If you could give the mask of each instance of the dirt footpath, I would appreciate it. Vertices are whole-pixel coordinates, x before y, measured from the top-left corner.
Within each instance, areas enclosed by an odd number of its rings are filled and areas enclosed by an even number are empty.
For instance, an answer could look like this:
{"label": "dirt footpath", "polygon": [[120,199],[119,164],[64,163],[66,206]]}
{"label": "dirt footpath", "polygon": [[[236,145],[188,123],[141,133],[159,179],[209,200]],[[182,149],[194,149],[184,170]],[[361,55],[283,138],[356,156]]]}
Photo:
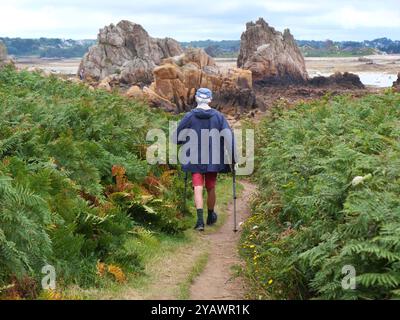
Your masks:
{"label": "dirt footpath", "polygon": [[[244,299],[245,287],[243,279],[234,276],[233,267],[242,264],[238,254],[238,245],[241,232],[233,233],[233,203],[228,206],[228,218],[222,227],[214,233],[203,236],[205,241],[210,241],[209,261],[205,269],[202,273],[194,282],[191,288],[191,300],[240,300]],[[238,223],[246,220],[250,214],[249,203],[252,195],[256,188],[253,184],[245,181],[240,182],[245,187],[237,202]]]}

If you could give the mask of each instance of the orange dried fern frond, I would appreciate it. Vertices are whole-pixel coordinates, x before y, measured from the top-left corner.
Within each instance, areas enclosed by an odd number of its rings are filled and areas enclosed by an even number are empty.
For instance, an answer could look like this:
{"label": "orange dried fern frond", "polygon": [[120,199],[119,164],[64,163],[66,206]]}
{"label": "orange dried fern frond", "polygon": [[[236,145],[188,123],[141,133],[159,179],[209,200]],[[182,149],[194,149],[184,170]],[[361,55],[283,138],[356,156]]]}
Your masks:
{"label": "orange dried fern frond", "polygon": [[123,166],[114,165],[112,168],[112,176],[116,178],[116,187],[118,192],[122,192],[127,191],[132,189],[133,185],[129,182],[127,177],[126,176],[126,170]]}

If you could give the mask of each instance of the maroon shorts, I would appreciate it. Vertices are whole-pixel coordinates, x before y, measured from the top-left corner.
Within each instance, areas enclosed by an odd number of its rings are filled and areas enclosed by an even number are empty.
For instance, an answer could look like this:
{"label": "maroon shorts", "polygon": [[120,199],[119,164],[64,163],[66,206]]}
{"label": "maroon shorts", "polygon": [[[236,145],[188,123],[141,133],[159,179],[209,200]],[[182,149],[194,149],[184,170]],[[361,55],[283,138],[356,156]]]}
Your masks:
{"label": "maroon shorts", "polygon": [[192,179],[193,187],[197,187],[205,185],[207,190],[214,189],[216,185],[217,177],[218,174],[215,172],[211,172],[209,173],[204,174],[198,173],[193,173],[192,175]]}

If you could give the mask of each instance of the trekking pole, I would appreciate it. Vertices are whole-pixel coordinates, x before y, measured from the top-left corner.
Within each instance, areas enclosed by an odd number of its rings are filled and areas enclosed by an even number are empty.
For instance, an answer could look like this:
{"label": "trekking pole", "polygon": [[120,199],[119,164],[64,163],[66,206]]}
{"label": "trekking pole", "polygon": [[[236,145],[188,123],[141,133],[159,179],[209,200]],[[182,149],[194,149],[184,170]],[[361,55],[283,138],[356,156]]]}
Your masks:
{"label": "trekking pole", "polygon": [[184,210],[186,213],[187,207],[187,193],[188,177],[188,172],[185,172],[185,180],[184,195]]}
{"label": "trekking pole", "polygon": [[235,165],[233,162],[233,167],[232,171],[233,175],[233,198],[234,216],[234,232],[236,233],[238,232],[237,223],[237,213],[236,202],[237,198],[236,181],[236,172]]}

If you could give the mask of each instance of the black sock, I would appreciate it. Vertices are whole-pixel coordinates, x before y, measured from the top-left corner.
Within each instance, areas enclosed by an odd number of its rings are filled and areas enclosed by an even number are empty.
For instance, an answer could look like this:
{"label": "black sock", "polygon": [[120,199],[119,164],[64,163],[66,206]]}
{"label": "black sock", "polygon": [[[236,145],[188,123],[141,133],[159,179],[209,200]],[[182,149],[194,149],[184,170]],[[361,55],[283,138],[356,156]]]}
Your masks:
{"label": "black sock", "polygon": [[197,209],[198,222],[200,223],[204,223],[204,219],[203,214],[204,213],[203,209]]}
{"label": "black sock", "polygon": [[208,215],[211,216],[214,212],[214,210],[210,210],[210,208],[208,211]]}

